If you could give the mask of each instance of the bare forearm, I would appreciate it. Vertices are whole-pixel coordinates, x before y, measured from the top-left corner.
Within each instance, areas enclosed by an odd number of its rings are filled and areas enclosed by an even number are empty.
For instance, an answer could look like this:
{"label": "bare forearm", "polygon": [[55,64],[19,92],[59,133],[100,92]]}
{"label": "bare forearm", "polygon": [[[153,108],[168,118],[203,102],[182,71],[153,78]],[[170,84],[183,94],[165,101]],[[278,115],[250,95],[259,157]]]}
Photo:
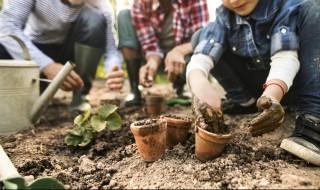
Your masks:
{"label": "bare forearm", "polygon": [[174,48],[175,49],[180,52],[185,56],[192,53],[193,49],[192,50],[192,45],[189,41],[188,43],[186,43],[179,45]]}
{"label": "bare forearm", "polygon": [[208,104],[214,108],[219,109],[221,109],[221,100],[219,96],[215,91],[213,87],[205,75],[201,70],[194,70],[190,72],[190,74],[188,80],[189,85],[193,94],[199,98],[199,100]]}

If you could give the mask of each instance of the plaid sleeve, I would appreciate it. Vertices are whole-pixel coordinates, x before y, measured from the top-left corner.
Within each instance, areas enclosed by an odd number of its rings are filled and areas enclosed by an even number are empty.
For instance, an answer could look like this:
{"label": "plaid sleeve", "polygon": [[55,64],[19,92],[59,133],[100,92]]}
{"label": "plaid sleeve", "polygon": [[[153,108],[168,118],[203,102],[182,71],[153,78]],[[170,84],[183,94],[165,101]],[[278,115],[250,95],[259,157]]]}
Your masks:
{"label": "plaid sleeve", "polygon": [[207,25],[209,20],[209,15],[208,11],[207,2],[206,0],[193,0],[191,7],[192,23],[192,31],[195,32],[199,30],[201,28]]}
{"label": "plaid sleeve", "polygon": [[162,57],[163,55],[157,43],[158,42],[158,38],[157,38],[155,29],[151,26],[151,21],[149,20],[150,16],[148,12],[148,8],[152,6],[148,6],[147,7],[148,3],[152,3],[152,1],[149,1],[135,0],[133,4],[133,6],[131,10],[132,20],[133,18],[133,24],[135,27],[139,41],[142,47],[143,53],[144,51],[145,56],[147,56],[151,54],[157,54]]}

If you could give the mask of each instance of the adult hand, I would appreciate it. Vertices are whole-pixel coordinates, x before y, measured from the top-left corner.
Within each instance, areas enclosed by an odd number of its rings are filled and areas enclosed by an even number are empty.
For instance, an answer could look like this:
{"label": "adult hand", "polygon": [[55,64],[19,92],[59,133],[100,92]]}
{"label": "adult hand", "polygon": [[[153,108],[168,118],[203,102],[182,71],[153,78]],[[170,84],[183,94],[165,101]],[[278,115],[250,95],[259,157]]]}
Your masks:
{"label": "adult hand", "polygon": [[[72,70],[69,74],[65,79],[60,87],[62,90],[69,91],[80,89],[84,86],[84,84],[82,80],[78,74],[74,71]],[[63,67],[63,65],[59,63],[52,63],[48,65],[43,69],[43,74],[45,75],[47,79],[52,80],[55,78],[55,77]]]}
{"label": "adult hand", "polygon": [[154,78],[156,74],[158,67],[158,63],[155,61],[151,59],[151,60],[146,63],[148,64],[146,64],[140,68],[139,73],[139,83],[143,86],[147,88],[151,87],[153,84]]}
{"label": "adult hand", "polygon": [[173,48],[167,55],[165,59],[165,71],[167,71],[168,75],[168,79],[172,82],[181,74],[182,74],[185,68],[186,64],[185,60],[184,59],[184,54],[177,48]]}
{"label": "adult hand", "polygon": [[280,103],[277,101],[266,96],[262,96],[258,99],[257,104],[258,110],[262,110],[262,113],[260,114],[252,120],[249,124],[249,129],[250,131],[253,136],[257,136],[273,130],[277,128],[283,123],[284,119],[284,115],[285,113]]}
{"label": "adult hand", "polygon": [[108,86],[110,90],[114,90],[119,91],[122,89],[124,82],[124,72],[121,70],[120,70],[118,66],[114,66],[116,67],[113,67],[112,71],[108,73],[106,82],[107,88]]}

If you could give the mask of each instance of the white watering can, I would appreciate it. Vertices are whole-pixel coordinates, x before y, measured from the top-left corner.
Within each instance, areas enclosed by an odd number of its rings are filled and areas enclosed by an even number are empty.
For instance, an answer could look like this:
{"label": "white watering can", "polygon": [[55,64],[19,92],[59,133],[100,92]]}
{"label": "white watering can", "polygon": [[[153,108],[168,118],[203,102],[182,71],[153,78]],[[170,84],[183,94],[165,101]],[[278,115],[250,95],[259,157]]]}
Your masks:
{"label": "white watering can", "polygon": [[8,36],[17,41],[23,50],[23,55],[25,60],[0,60],[0,135],[8,135],[27,128],[37,121],[44,110],[47,106],[59,87],[74,67],[74,65],[68,62],[65,65],[46,89],[40,97],[39,82],[40,73],[38,65],[31,61],[29,53],[23,41],[15,36],[10,35]]}

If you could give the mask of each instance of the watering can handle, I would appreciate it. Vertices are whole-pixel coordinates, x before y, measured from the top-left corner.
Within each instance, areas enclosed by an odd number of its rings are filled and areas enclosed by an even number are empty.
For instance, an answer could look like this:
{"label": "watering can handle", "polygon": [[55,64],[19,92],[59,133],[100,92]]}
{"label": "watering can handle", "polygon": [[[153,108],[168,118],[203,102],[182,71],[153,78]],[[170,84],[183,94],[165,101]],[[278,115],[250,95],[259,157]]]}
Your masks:
{"label": "watering can handle", "polygon": [[29,61],[31,60],[31,57],[27,47],[23,41],[18,37],[14,35],[2,35],[4,36],[0,36],[0,38],[2,38],[9,37],[13,39],[18,43],[22,50],[24,60]]}
{"label": "watering can handle", "polygon": [[1,145],[0,146],[0,181],[3,180],[10,178],[16,177],[20,177],[20,175],[7,155]]}

